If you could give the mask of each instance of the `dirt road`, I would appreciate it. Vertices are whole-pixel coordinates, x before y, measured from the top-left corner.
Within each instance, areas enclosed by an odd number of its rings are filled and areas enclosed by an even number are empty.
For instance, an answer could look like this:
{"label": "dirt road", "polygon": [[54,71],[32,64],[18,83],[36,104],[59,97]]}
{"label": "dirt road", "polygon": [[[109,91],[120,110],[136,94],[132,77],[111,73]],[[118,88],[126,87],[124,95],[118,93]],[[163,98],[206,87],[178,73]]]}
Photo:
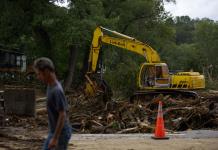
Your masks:
{"label": "dirt road", "polygon": [[[167,135],[171,138],[168,140],[155,140],[151,139],[152,134],[73,134],[69,146],[69,150],[217,150],[218,144],[218,131],[204,130],[197,130],[195,131],[188,131],[179,133],[169,134]],[[0,133],[0,150],[40,150],[42,146],[43,140],[45,139],[47,130],[34,130],[19,128],[9,128],[1,128]]]}
{"label": "dirt road", "polygon": [[[82,150],[217,150],[218,146],[218,139],[173,139],[161,141],[160,140],[158,141],[150,139],[140,139],[134,138],[136,139],[129,139],[122,138],[118,139],[101,139],[95,140],[91,139],[75,140],[71,142],[69,149]],[[74,143],[74,145],[71,144]]]}
{"label": "dirt road", "polygon": [[210,131],[204,130],[200,131],[196,130],[197,131],[191,131],[183,132],[176,134],[169,134],[167,135],[171,138],[168,140],[155,140],[151,139],[152,134],[79,134],[73,135],[72,139],[71,140],[69,149],[82,150],[217,150],[218,146],[218,132],[216,131]]}

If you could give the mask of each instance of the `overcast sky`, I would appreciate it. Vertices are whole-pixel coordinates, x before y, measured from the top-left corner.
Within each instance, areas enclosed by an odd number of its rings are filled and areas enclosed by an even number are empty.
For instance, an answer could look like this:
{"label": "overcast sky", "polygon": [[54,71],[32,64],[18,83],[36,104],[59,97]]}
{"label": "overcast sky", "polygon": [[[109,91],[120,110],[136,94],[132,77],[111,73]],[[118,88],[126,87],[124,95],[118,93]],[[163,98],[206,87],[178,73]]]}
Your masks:
{"label": "overcast sky", "polygon": [[[210,18],[210,19],[218,21],[218,0],[176,0],[176,4],[170,3],[166,3],[165,6],[166,11],[168,11],[174,16],[182,16],[187,15],[194,19],[197,18]],[[66,2],[62,4],[60,3],[56,3],[60,6],[65,6],[65,8],[67,4]]]}
{"label": "overcast sky", "polygon": [[187,15],[194,19],[195,18],[210,18],[210,19],[218,21],[218,0],[176,0],[176,4],[171,3],[165,4],[165,9],[170,12],[174,16],[182,16]]}

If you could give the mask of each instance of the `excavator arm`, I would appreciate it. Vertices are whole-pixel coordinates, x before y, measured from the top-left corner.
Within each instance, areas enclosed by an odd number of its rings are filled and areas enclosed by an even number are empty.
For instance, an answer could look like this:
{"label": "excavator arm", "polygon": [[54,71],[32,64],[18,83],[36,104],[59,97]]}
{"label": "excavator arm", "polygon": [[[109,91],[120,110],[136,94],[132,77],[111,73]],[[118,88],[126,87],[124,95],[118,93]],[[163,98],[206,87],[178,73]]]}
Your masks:
{"label": "excavator arm", "polygon": [[[96,68],[99,57],[99,53],[101,49],[102,44],[106,44],[113,45],[117,47],[122,48],[127,50],[138,54],[144,56],[148,63],[155,63],[160,62],[160,58],[157,52],[151,47],[145,43],[143,43],[129,36],[104,28],[100,26],[95,29],[92,42],[91,48],[89,56],[89,61],[88,72],[92,73],[96,71]],[[114,37],[105,34],[106,32],[112,34]]]}

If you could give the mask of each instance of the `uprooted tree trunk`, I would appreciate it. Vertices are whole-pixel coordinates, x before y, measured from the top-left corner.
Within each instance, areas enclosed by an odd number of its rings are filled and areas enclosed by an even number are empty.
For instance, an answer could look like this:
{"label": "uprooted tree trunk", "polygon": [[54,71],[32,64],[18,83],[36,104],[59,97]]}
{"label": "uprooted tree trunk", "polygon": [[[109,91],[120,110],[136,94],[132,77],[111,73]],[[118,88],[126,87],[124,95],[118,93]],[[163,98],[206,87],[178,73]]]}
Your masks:
{"label": "uprooted tree trunk", "polygon": [[212,64],[204,67],[203,68],[203,74],[207,77],[210,82],[214,81],[213,80],[212,76],[213,76],[212,72],[213,74],[213,65]]}
{"label": "uprooted tree trunk", "polygon": [[77,53],[78,49],[77,51],[77,46],[75,45],[71,45],[69,48],[70,53],[68,70],[67,76],[64,82],[64,90],[67,91],[70,89],[73,79],[74,75],[76,61]]}

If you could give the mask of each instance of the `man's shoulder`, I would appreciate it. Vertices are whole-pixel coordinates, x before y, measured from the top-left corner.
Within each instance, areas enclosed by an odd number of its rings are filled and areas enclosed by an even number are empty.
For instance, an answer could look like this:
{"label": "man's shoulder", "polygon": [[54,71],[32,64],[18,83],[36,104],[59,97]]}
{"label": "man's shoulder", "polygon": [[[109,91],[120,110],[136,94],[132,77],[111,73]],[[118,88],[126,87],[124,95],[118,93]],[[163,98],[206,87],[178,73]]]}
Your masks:
{"label": "man's shoulder", "polygon": [[48,93],[49,95],[53,95],[56,94],[54,95],[59,94],[64,94],[64,92],[62,86],[59,84],[57,84],[53,87],[48,89]]}

